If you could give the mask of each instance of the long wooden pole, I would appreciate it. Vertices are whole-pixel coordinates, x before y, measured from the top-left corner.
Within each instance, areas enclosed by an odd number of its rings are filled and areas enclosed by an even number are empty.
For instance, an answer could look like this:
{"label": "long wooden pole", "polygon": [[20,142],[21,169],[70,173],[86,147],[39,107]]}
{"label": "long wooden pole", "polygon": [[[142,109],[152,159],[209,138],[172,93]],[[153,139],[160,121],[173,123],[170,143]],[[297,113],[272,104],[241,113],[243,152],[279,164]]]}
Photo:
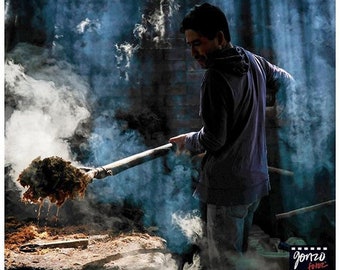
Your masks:
{"label": "long wooden pole", "polygon": [[304,213],[308,212],[313,211],[322,207],[330,205],[335,203],[335,200],[331,200],[324,202],[310,206],[301,208],[287,212],[278,214],[276,215],[276,219],[280,219],[287,218],[298,215]]}
{"label": "long wooden pole", "polygon": [[[109,176],[118,174],[120,172],[138,165],[153,159],[166,155],[170,150],[175,148],[175,144],[169,143],[164,145],[163,145],[153,149],[147,150],[143,152],[130,156],[114,162],[100,167],[94,168],[88,168],[86,173],[90,179],[101,179]],[[295,174],[290,171],[278,168],[272,167],[268,167],[269,172],[277,173],[283,175],[292,176]]]}
{"label": "long wooden pole", "polygon": [[91,179],[95,178],[100,179],[104,178],[108,176],[115,175],[125,170],[140,164],[167,154],[175,146],[171,143],[166,144],[153,149],[147,150],[143,152],[130,156],[114,162],[97,168],[91,170],[86,173]]}
{"label": "long wooden pole", "polygon": [[290,176],[294,176],[294,173],[291,171],[279,168],[277,168],[269,166],[268,169],[269,172],[276,173],[281,175]]}

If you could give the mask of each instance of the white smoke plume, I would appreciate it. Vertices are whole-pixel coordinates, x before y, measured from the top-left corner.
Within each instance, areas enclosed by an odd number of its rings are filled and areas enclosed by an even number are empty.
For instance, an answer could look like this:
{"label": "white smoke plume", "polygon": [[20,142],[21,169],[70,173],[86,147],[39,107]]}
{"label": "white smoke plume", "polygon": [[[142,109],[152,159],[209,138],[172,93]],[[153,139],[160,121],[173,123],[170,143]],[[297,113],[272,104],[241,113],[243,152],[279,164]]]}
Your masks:
{"label": "white smoke plume", "polygon": [[116,52],[115,56],[117,63],[117,67],[120,69],[121,79],[125,79],[123,80],[128,81],[130,80],[128,72],[129,69],[131,64],[132,58],[135,52],[139,49],[139,45],[134,45],[130,43],[126,42],[119,44],[115,44],[115,48]]}
{"label": "white smoke plume", "polygon": [[203,226],[201,217],[197,210],[196,210],[191,213],[187,213],[185,214],[181,212],[177,212],[172,214],[172,220],[173,224],[179,227],[190,243],[196,243],[200,240],[199,239],[203,237]]}
{"label": "white smoke plume", "polygon": [[20,44],[7,56],[5,67],[6,110],[5,115],[5,162],[12,165],[14,179],[36,157],[59,156],[70,161],[73,158],[66,139],[73,135],[80,121],[87,119],[90,114],[86,104],[85,96],[88,88],[86,81],[72,71],[72,67],[66,62],[59,62],[48,56],[48,50],[25,44]]}
{"label": "white smoke plume", "polygon": [[100,29],[101,25],[98,21],[98,20],[93,21],[88,18],[86,18],[86,19],[80,22],[77,26],[77,32],[81,34],[85,32],[86,31],[91,31],[89,32],[96,30],[96,29]]}
{"label": "white smoke plume", "polygon": [[175,12],[179,10],[180,5],[173,0],[161,0],[157,9],[154,9],[152,13],[147,15],[142,14],[142,20],[140,24],[136,24],[134,31],[135,36],[141,39],[145,35],[150,34],[148,35],[153,36],[152,40],[157,44],[165,41],[166,30],[167,20],[173,16]]}
{"label": "white smoke plume", "polygon": [[[149,14],[141,14],[141,22],[136,24],[133,30],[133,34],[139,43],[140,43],[146,36],[148,40],[152,40],[153,43],[156,48],[160,46],[160,44],[166,44],[167,48],[171,46],[166,40],[166,26],[171,21],[167,22],[174,14],[179,9],[180,5],[173,0],[161,0],[157,9],[155,9]],[[126,81],[130,80],[129,74],[128,74],[134,54],[141,48],[140,44],[130,43],[125,41],[125,42],[118,44],[114,45],[115,52],[115,56],[117,63],[117,67],[119,68],[121,76],[120,77]],[[87,25],[91,22],[88,19],[84,21],[77,27]]]}

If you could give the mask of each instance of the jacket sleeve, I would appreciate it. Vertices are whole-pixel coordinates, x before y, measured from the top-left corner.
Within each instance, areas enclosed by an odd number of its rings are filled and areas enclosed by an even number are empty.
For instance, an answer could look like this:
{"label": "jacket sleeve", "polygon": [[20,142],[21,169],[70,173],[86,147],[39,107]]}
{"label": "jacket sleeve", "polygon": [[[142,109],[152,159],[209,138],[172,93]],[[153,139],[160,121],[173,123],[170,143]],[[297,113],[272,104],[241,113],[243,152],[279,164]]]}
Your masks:
{"label": "jacket sleeve", "polygon": [[186,140],[186,147],[189,151],[198,153],[206,150],[214,152],[219,150],[225,143],[227,136],[227,126],[228,112],[231,107],[227,105],[228,96],[230,96],[230,90],[225,80],[221,74],[215,70],[208,70],[203,81],[201,92],[201,107],[200,111],[203,122],[203,126],[200,131],[188,134]]}
{"label": "jacket sleeve", "polygon": [[294,78],[288,72],[281,68],[273,64],[272,64],[262,57],[257,55],[254,55],[257,60],[259,61],[265,72],[267,80],[267,88],[273,89],[276,93],[277,92],[282,88],[286,88],[290,86],[291,86],[294,81]]}
{"label": "jacket sleeve", "polygon": [[185,148],[191,152],[193,154],[199,154],[205,152],[205,149],[199,140],[199,136],[201,132],[201,131],[197,132],[192,132],[187,134],[185,141]]}

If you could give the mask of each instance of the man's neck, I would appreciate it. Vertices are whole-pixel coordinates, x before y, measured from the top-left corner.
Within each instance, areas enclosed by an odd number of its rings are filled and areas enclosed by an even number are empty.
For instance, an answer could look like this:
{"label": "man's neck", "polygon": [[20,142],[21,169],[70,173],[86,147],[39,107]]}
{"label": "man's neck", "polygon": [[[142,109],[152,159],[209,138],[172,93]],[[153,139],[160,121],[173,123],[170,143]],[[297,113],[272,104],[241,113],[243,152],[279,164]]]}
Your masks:
{"label": "man's neck", "polygon": [[226,43],[223,47],[223,49],[228,49],[233,48],[233,46],[231,42],[226,42]]}

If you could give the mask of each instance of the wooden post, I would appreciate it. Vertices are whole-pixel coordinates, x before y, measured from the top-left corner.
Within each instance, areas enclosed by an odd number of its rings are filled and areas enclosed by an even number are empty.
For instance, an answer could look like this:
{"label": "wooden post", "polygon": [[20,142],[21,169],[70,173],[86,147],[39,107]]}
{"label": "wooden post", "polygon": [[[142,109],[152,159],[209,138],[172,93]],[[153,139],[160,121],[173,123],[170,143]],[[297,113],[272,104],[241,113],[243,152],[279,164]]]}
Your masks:
{"label": "wooden post", "polygon": [[308,212],[313,211],[322,207],[330,205],[335,203],[335,200],[330,200],[325,202],[324,202],[310,206],[301,208],[287,212],[278,214],[276,215],[276,219],[280,219],[287,218],[301,214]]}

